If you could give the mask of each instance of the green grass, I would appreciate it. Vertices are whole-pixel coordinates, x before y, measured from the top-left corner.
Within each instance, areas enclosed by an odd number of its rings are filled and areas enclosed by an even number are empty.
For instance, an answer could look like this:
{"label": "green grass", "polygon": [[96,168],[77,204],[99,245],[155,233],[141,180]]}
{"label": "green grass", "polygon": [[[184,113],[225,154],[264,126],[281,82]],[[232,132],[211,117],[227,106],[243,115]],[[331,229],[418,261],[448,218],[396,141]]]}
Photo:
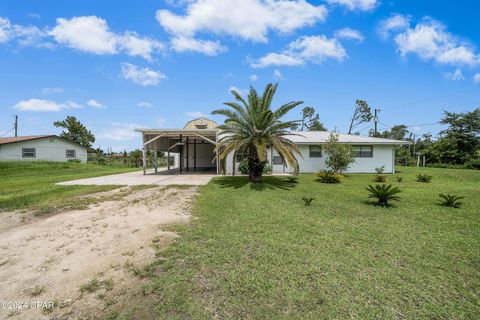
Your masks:
{"label": "green grass", "polygon": [[119,186],[56,186],[55,183],[58,182],[125,172],[139,170],[135,168],[118,167],[71,163],[37,162],[0,162],[0,210],[24,209],[31,208],[37,209],[39,213],[48,213],[58,208],[77,205],[74,197],[91,193],[110,190]]}
{"label": "green grass", "polygon": [[[296,181],[281,177],[267,177],[262,185],[251,185],[242,177],[218,177],[202,188],[192,210],[197,218],[190,226],[174,227],[182,236],[164,252],[159,252],[154,272],[143,291],[154,304],[150,311],[158,318],[179,319],[421,319],[476,319],[480,313],[480,171],[426,168],[421,170],[401,167],[402,183],[393,175],[387,175],[387,182],[400,187],[402,200],[389,208],[370,205],[365,188],[375,175],[349,175],[339,184],[324,184],[317,182],[315,175],[301,175]],[[438,193],[451,193],[465,196],[461,210],[439,206]],[[417,172],[426,172],[434,177],[429,184],[416,182]],[[114,313],[123,319],[140,312],[138,307]],[[304,206],[303,196],[316,198],[309,207]]]}

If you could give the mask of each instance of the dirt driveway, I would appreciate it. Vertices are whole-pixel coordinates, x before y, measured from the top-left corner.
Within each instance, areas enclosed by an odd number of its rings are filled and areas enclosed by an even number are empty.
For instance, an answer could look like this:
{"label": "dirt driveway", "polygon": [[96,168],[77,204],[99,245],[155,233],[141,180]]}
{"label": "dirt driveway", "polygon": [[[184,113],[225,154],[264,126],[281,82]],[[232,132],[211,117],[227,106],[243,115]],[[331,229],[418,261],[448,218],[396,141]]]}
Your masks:
{"label": "dirt driveway", "polygon": [[164,247],[177,237],[175,233],[164,231],[165,225],[189,222],[191,201],[196,195],[197,187],[159,187],[137,190],[127,187],[94,196],[103,199],[83,210],[74,210],[62,212],[46,217],[21,219],[19,213],[0,213],[0,304],[0,319],[93,319],[102,318],[121,304],[131,300],[141,284],[138,273],[153,261],[155,253],[154,246]]}

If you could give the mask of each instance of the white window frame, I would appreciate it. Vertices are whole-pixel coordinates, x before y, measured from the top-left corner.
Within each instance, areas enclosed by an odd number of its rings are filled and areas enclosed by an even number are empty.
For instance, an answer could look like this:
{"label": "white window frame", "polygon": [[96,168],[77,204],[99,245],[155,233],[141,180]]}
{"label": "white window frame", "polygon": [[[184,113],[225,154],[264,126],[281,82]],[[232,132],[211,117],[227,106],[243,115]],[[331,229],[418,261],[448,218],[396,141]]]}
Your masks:
{"label": "white window frame", "polygon": [[[322,158],[323,156],[323,149],[321,145],[309,145],[309,158]],[[312,156],[312,147],[320,148],[320,155],[318,155]]]}
{"label": "white window frame", "polygon": [[[274,155],[272,158],[272,165],[283,165],[285,164],[283,158],[279,155]],[[276,160],[280,159],[280,160],[281,161],[276,163],[275,159]]]}
{"label": "white window frame", "polygon": [[[76,158],[76,150],[74,149],[66,149],[66,158],[72,159]],[[73,156],[71,156],[69,155],[69,151],[73,151]]]}
{"label": "white window frame", "polygon": [[[353,157],[358,158],[373,158],[373,145],[353,145],[352,148],[353,153]],[[360,148],[360,150],[358,154],[356,154],[354,150],[356,148]],[[367,152],[366,149],[364,152],[363,148],[368,148],[369,150],[367,155],[365,155],[363,154]]]}
{"label": "white window frame", "polygon": [[[36,148],[22,148],[22,158],[36,158]],[[27,150],[33,150],[33,155],[29,156],[30,155],[25,155],[25,154]]]}

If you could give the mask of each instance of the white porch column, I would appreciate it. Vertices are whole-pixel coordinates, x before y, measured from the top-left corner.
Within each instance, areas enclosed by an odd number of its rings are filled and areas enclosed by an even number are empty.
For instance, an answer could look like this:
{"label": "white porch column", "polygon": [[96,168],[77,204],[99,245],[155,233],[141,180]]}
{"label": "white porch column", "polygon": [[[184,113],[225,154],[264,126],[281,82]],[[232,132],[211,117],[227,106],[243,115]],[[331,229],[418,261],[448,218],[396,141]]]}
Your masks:
{"label": "white porch column", "polygon": [[146,147],[142,148],[143,166],[143,174],[146,175],[147,162],[146,157],[146,148],[144,148]]}

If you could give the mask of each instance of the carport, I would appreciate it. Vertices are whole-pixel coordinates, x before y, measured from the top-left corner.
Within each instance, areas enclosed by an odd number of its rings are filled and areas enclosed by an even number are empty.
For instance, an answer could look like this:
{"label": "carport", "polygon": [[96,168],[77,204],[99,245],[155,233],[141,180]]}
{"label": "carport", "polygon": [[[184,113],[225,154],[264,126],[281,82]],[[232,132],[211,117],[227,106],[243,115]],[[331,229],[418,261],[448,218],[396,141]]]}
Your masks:
{"label": "carport", "polygon": [[[154,157],[153,161],[154,165],[154,173],[158,173],[157,162],[157,152],[160,151],[165,153],[167,157],[167,173],[175,174],[202,172],[219,174],[219,167],[218,154],[215,149],[218,139],[218,129],[213,128],[211,129],[137,129],[136,131],[141,132],[143,144],[142,148],[143,158],[143,174],[147,175],[147,151],[153,151]],[[172,168],[169,161],[170,156],[175,153],[179,155],[179,163],[178,168]]]}

